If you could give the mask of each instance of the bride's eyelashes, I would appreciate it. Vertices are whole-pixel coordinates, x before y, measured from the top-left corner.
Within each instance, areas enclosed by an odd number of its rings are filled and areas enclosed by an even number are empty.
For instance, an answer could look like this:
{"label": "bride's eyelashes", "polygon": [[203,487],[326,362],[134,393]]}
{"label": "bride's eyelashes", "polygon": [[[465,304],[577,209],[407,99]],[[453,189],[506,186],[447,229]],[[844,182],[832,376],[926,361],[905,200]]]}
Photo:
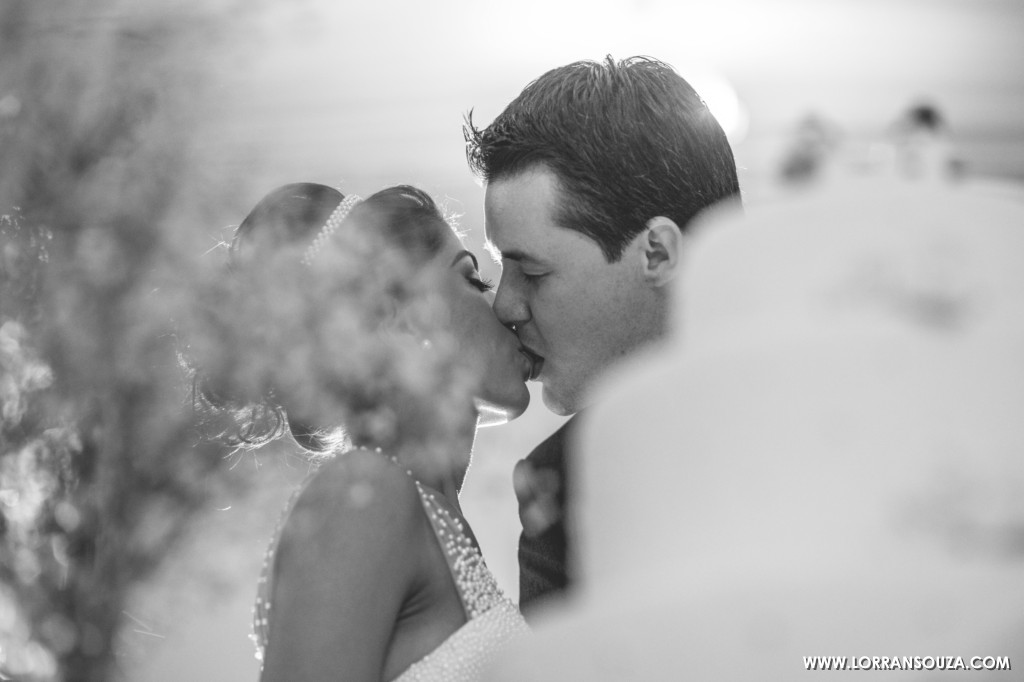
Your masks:
{"label": "bride's eyelashes", "polygon": [[477,274],[474,273],[472,276],[468,276],[467,279],[472,285],[480,291],[485,293],[493,290],[494,286],[492,281],[483,278]]}
{"label": "bride's eyelashes", "polygon": [[478,268],[478,264],[476,259],[471,252],[463,250],[452,263],[453,267],[457,266],[465,280],[480,292],[485,293],[493,290],[494,286],[491,281],[481,277]]}

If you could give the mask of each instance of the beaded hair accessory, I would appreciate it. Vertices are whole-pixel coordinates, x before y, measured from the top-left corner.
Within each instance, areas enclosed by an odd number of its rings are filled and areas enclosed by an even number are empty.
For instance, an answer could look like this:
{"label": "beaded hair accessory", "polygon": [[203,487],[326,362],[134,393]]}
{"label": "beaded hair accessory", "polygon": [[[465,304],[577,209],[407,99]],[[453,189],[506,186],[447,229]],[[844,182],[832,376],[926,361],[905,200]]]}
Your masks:
{"label": "beaded hair accessory", "polygon": [[342,223],[350,212],[363,199],[355,194],[348,194],[339,204],[330,215],[322,228],[307,249],[302,260],[303,265],[310,265],[319,252]]}

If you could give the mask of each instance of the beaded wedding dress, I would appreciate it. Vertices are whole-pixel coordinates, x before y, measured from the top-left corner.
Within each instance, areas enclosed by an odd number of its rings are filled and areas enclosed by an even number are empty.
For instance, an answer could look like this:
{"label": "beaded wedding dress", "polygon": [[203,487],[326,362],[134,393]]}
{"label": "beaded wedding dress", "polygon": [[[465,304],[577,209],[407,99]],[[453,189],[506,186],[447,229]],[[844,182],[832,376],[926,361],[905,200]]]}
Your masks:
{"label": "beaded wedding dress", "polygon": [[[478,546],[467,535],[463,522],[437,501],[436,494],[413,478],[422,506],[445,556],[467,618],[466,622],[435,649],[405,670],[392,682],[476,682],[483,679],[483,672],[499,651],[528,633],[528,628],[516,605],[504,594],[486,564]],[[267,642],[268,616],[270,609],[270,575],[277,538],[268,550],[259,583],[254,615],[252,639],[256,645],[258,659],[262,660]]]}

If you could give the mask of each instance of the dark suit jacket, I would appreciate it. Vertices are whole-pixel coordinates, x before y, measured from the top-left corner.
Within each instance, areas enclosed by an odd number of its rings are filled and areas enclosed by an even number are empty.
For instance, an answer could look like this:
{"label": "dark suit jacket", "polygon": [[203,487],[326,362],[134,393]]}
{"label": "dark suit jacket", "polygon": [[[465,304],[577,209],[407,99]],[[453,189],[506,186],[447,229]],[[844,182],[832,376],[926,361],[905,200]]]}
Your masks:
{"label": "dark suit jacket", "polygon": [[560,596],[572,583],[571,572],[567,564],[567,538],[565,524],[565,512],[570,490],[567,479],[566,440],[577,422],[577,414],[530,453],[527,458],[517,463],[514,477],[523,532],[520,537],[518,557],[520,570],[520,608],[528,617],[531,609],[553,596]]}

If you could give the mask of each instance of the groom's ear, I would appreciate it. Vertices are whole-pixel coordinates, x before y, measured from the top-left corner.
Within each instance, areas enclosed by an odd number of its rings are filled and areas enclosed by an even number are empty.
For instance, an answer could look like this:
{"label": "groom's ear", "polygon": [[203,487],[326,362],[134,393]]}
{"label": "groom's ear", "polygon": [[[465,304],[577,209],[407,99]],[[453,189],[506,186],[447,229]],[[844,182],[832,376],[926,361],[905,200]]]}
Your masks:
{"label": "groom's ear", "polygon": [[672,281],[679,272],[686,241],[686,238],[679,226],[671,219],[663,216],[657,216],[648,220],[644,230],[639,236],[638,244],[640,251],[643,279],[652,286],[661,287]]}

